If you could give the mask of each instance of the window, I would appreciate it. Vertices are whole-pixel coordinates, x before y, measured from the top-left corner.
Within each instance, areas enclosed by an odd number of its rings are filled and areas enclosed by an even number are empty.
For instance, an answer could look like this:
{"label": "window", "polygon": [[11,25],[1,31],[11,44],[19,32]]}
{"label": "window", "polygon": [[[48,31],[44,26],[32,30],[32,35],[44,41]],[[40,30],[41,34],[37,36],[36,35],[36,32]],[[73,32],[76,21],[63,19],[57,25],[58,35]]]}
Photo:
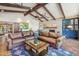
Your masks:
{"label": "window", "polygon": [[77,30],[78,30],[78,19],[66,19],[68,20],[64,20],[63,25],[64,23],[63,27],[64,29]]}

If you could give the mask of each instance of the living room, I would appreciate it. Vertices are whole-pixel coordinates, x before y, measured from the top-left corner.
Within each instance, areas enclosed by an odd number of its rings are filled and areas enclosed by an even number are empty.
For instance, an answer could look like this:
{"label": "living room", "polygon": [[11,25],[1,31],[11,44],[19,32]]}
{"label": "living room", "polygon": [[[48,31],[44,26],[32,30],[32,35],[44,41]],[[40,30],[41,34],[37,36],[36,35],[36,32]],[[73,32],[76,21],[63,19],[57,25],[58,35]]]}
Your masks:
{"label": "living room", "polygon": [[0,53],[1,51],[0,56],[79,56],[79,30],[78,32],[79,28],[79,15],[78,11],[79,13],[79,4],[77,3],[0,3]]}

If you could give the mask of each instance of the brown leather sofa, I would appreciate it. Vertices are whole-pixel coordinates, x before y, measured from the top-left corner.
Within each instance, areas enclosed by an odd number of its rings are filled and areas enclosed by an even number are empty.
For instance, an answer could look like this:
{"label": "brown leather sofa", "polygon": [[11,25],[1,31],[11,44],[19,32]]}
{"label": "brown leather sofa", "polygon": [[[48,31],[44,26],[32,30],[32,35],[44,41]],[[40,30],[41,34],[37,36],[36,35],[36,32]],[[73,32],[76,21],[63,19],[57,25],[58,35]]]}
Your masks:
{"label": "brown leather sofa", "polygon": [[37,38],[40,40],[45,41],[52,45],[53,47],[58,48],[62,46],[63,40],[64,38],[65,40],[65,36],[62,36],[56,33],[52,32],[40,32],[40,36]]}

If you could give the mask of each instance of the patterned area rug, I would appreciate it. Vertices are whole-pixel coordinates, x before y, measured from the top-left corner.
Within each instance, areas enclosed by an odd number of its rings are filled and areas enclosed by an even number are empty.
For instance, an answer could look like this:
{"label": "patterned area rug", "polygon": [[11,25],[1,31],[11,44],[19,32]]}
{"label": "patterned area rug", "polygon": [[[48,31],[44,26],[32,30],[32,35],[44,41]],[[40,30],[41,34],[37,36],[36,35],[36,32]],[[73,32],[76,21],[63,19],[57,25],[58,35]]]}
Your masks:
{"label": "patterned area rug", "polygon": [[[46,56],[74,56],[74,54],[73,53],[62,48],[56,49],[52,47],[49,46],[48,49],[48,54],[47,52]],[[12,56],[31,56],[27,50],[25,49],[23,45],[20,45],[15,47],[11,50]]]}

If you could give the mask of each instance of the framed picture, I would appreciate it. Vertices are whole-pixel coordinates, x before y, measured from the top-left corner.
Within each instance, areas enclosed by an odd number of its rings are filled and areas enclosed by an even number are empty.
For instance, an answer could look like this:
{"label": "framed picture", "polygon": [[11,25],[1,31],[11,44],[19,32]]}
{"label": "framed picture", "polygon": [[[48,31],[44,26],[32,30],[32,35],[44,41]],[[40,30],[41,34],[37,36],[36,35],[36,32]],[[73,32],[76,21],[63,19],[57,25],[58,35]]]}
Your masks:
{"label": "framed picture", "polygon": [[27,31],[29,28],[29,23],[25,22],[21,22],[20,25],[20,29],[21,27],[22,31]]}

